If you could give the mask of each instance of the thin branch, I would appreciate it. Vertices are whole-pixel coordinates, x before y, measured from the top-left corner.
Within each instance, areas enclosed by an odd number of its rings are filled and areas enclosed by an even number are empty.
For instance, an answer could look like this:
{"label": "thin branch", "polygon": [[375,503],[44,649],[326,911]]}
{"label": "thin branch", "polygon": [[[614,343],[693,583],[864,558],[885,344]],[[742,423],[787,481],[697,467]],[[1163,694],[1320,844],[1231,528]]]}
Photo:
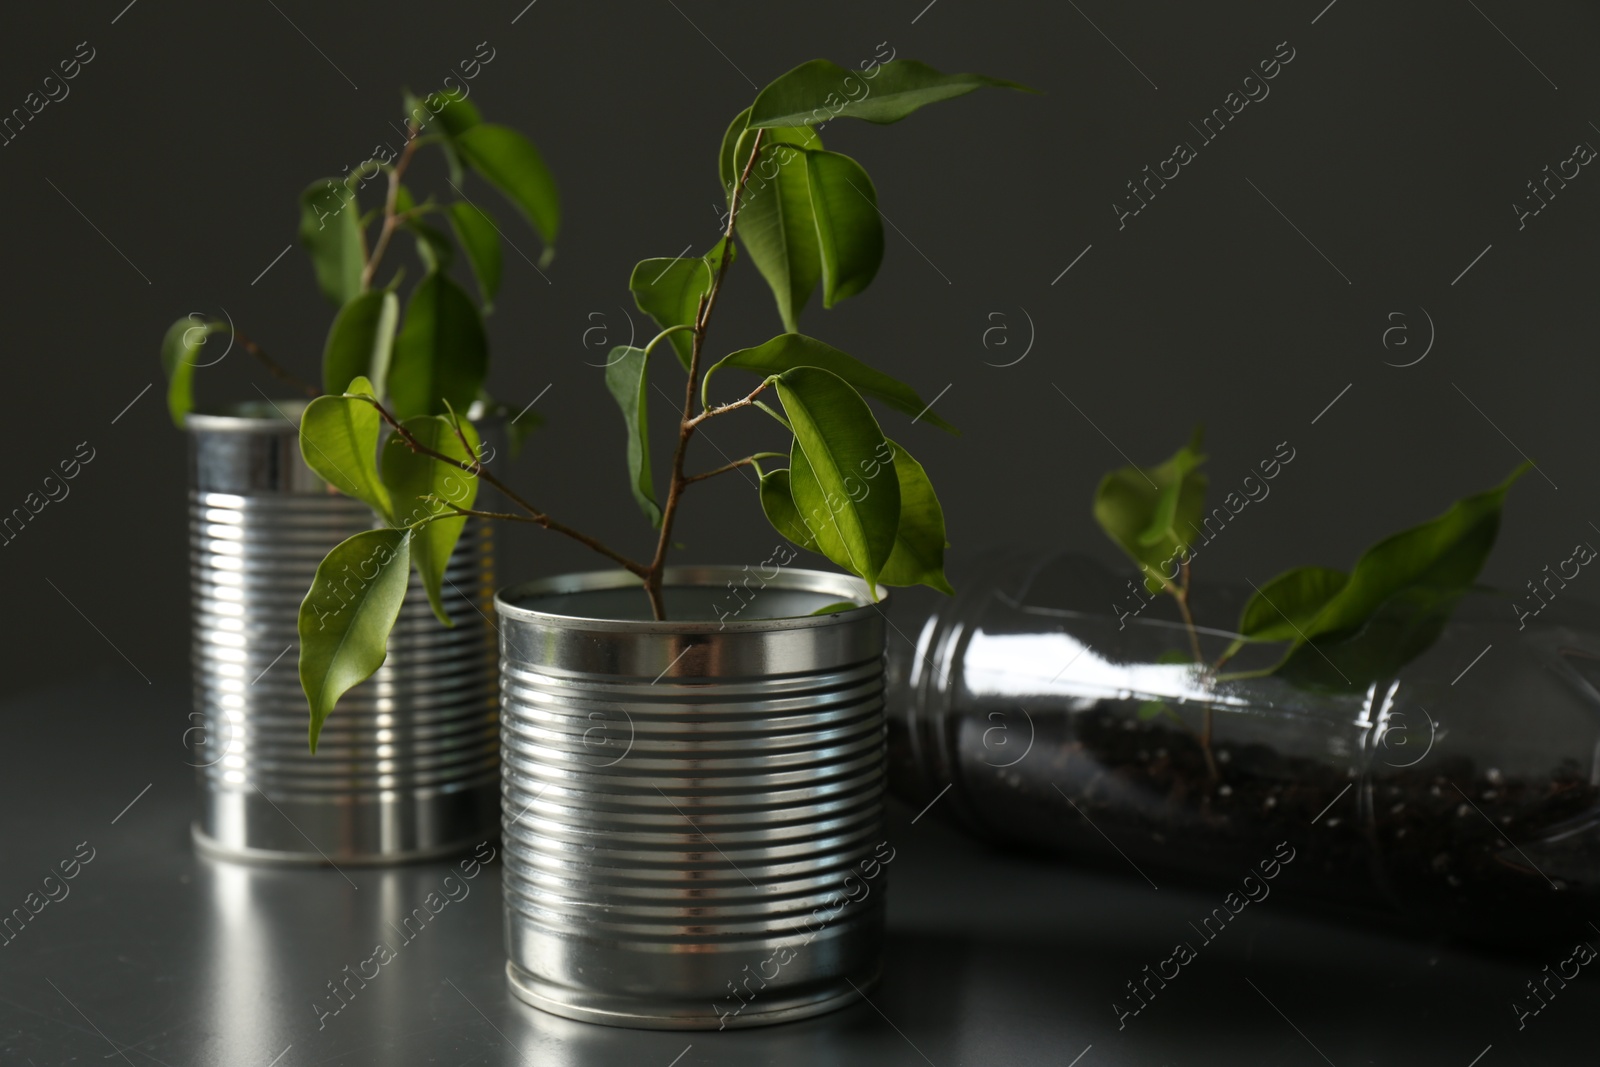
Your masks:
{"label": "thin branch", "polygon": [[756,403],[756,398],[771,385],[772,379],[764,379],[751,393],[738,400],[712,408],[708,408],[686,421],[684,425],[691,430],[707,420]]}
{"label": "thin branch", "polygon": [[388,188],[385,201],[383,226],[362,272],[361,287],[363,291],[369,289],[378,266],[390,243],[393,233],[403,222],[403,216],[396,211],[401,180],[418,146],[418,128],[414,121],[408,122],[408,139],[393,167],[389,171]]}
{"label": "thin branch", "polygon": [[757,462],[757,457],[749,456],[726,464],[715,469],[684,477],[683,481],[685,486],[723,474],[744,466],[755,466]]}
{"label": "thin branch", "polygon": [[309,397],[314,398],[322,395],[322,390],[302,380],[272,359],[265,351],[236,328],[231,331],[234,339],[250,354],[264,365],[273,376],[303,392]]}
{"label": "thin branch", "polygon": [[[552,518],[535,507],[504,482],[485,468],[474,451],[474,460],[470,462],[458,459],[423,444],[377,400],[364,396],[359,398],[372,405],[394,432],[413,452],[457,468],[492,485],[526,513],[528,521],[569,537],[611,560],[641,578],[647,577],[648,571],[645,566],[610,548],[601,542]],[[518,519],[515,515],[485,512],[486,517]]]}
{"label": "thin branch", "polygon": [[660,595],[662,576],[677,510],[685,484],[684,462],[687,446],[695,431],[694,408],[702,354],[708,325],[728,269],[742,193],[760,152],[765,130],[758,130],[747,162],[730,195],[728,222],[723,241],[722,255],[710,288],[699,300],[694,325],[693,341],[677,446],[674,452],[667,499],[663,508],[660,531],[655,553],[645,578],[645,585],[656,619],[664,619],[664,607]]}

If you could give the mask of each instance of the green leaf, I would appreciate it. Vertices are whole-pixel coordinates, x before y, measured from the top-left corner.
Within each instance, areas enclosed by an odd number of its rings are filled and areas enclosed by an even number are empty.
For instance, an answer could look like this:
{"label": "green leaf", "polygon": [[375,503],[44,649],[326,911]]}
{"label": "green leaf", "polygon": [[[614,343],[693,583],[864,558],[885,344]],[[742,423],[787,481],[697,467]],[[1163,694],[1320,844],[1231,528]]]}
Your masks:
{"label": "green leaf", "polygon": [[459,135],[482,122],[481,115],[475,105],[453,92],[436,91],[421,99],[407,92],[404,97],[408,121],[416,122],[420,130],[427,131],[429,124],[433,124],[434,131],[442,136],[441,146],[448,162],[451,180],[458,185],[463,181],[463,167],[457,142]]}
{"label": "green leaf", "polygon": [[860,606],[856,603],[852,601],[840,601],[819,608],[811,612],[810,615],[815,616],[834,614],[850,610]]}
{"label": "green leaf", "polygon": [[161,363],[168,381],[167,398],[169,413],[175,426],[182,430],[188,413],[193,407],[193,374],[210,334],[230,332],[228,326],[222,322],[201,320],[195,313],[175,321],[165,334],[161,349]]}
{"label": "green leaf", "polygon": [[541,236],[546,246],[541,265],[551,258],[559,230],[561,213],[559,195],[553,178],[533,144],[521,134],[507,127],[485,123],[480,123],[460,132],[454,141],[468,166],[498,188],[521,212]]}
{"label": "green leaf", "polygon": [[1326,635],[1316,639],[1314,645],[1298,644],[1275,670],[1298,686],[1330,690],[1361,690],[1394,677],[1410,661],[1435,644],[1466,589],[1409,585],[1382,603],[1362,625],[1345,636]]}
{"label": "green leaf", "polygon": [[1242,610],[1238,631],[1241,636],[1251,641],[1272,641],[1291,640],[1311,626],[1315,617],[1347,584],[1349,576],[1337,570],[1316,566],[1303,566],[1278,575],[1255,593]]}
{"label": "green leaf", "polygon": [[764,513],[775,530],[792,543],[803,549],[818,551],[815,537],[806,526],[793,499],[789,469],[779,468],[761,475],[759,489],[761,505]]}
{"label": "green leaf", "polygon": [[1184,479],[1202,464],[1206,457],[1199,452],[1204,431],[1197,427],[1188,446],[1181,450],[1170,460],[1172,476],[1161,483],[1161,489],[1149,525],[1139,534],[1139,543],[1144,546],[1170,546],[1176,544],[1187,544],[1187,530],[1180,531],[1178,527],[1180,505],[1184,495]]}
{"label": "green leaf", "polygon": [[417,219],[407,220],[406,228],[412,232],[416,239],[416,250],[426,272],[431,274],[447,271],[454,259],[454,249],[446,235],[441,231]]}
{"label": "green leaf", "polygon": [[748,152],[744,158],[736,157],[736,148],[742,134],[746,131],[750,109],[746,108],[735,117],[725,132],[719,155],[719,174],[725,195],[728,195],[748,160]]}
{"label": "green leaf", "polygon": [[[630,278],[629,286],[639,309],[652,317],[661,328],[693,324],[701,296],[707,293],[720,266],[724,242],[720,242],[702,257],[656,258],[646,259],[636,265]],[[681,331],[668,338],[686,370],[690,364],[693,340],[691,331]]]}
{"label": "green leaf", "polygon": [[446,275],[432,272],[419,283],[408,303],[404,323],[395,343],[389,387],[395,414],[403,420],[416,415],[444,413],[451,406],[465,411],[479,393],[487,373],[488,344],[481,316],[470,296]]}
{"label": "green leaf", "polygon": [[[381,476],[391,496],[397,526],[412,526],[434,515],[443,515],[412,531],[411,557],[422,580],[434,615],[446,626],[454,626],[442,604],[442,584],[446,570],[467,518],[453,514],[439,500],[467,509],[472,508],[479,488],[478,477],[415,451],[397,434],[390,437],[383,450]],[[471,446],[470,452],[455,434],[450,419],[444,416],[418,416],[402,423],[421,445],[466,463],[480,457],[480,438],[470,422],[462,420],[459,427]]]}
{"label": "green leaf", "polygon": [[385,391],[399,310],[398,298],[390,291],[370,291],[358,295],[339,311],[327,337],[322,360],[324,391],[330,394],[341,394],[354,377],[370,378],[374,397],[382,397]]}
{"label": "green leaf", "polygon": [[790,467],[791,490],[802,519],[831,559],[860,576],[875,590],[880,573],[894,549],[901,505],[898,479],[894,474],[893,447],[888,444],[865,402],[846,381],[823,369],[798,366],[777,378],[776,388],[795,434]]}
{"label": "green leaf", "polygon": [[879,576],[881,583],[890,586],[926,585],[948,595],[955,595],[944,573],[944,551],[948,545],[942,509],[923,467],[899,445],[891,441],[894,452],[893,468],[899,484],[899,514],[894,547]]}
{"label": "green leaf", "polygon": [[[1396,604],[1389,612],[1435,614],[1455,596],[1466,590],[1476,579],[1496,539],[1504,498],[1510,487],[1532,465],[1524,463],[1497,487],[1459,500],[1439,517],[1386,538],[1364,552],[1351,570],[1348,579],[1330,595],[1325,595],[1331,579],[1313,580],[1293,571],[1270,582],[1263,592],[1271,596],[1275,608],[1256,603],[1267,598],[1259,594],[1246,604],[1241,620],[1240,635],[1250,640],[1283,640],[1285,627],[1276,623],[1285,616],[1296,621],[1284,665],[1306,644],[1324,636],[1335,639],[1347,637],[1377,617],[1385,605]],[[1384,624],[1388,630],[1404,629],[1416,641],[1432,624],[1411,619],[1391,619]],[[1316,648],[1329,654],[1321,641]]]}
{"label": "green leaf", "polygon": [[1203,515],[1207,478],[1197,468],[1206,458],[1198,452],[1201,434],[1197,429],[1192,441],[1163,463],[1152,467],[1125,466],[1104,476],[1097,490],[1093,506],[1095,519],[1110,538],[1139,565],[1149,591],[1158,591],[1173,581]]}
{"label": "green leaf", "polygon": [[[738,235],[750,257],[772,289],[786,332],[797,332],[799,315],[819,282],[822,270],[816,224],[811,205],[805,148],[821,148],[821,142],[814,132],[803,128],[767,130],[763,138],[763,148],[739,201]],[[747,160],[758,131],[751,130],[740,136],[735,157]]]}
{"label": "green leaf", "polygon": [[445,135],[452,138],[458,137],[467,130],[482,123],[481,114],[476,106],[463,97],[451,91],[436,91],[425,97],[427,110]]}
{"label": "green leaf", "polygon": [[749,128],[815,125],[839,117],[856,118],[879,124],[895,123],[923,106],[963,95],[982,87],[1008,88],[1028,92],[1034,91],[1015,82],[974,74],[944,74],[916,60],[892,60],[881,65],[871,80],[827,60],[817,59],[801,64],[761,90],[749,112]]}
{"label": "green leaf", "polygon": [[[344,494],[363,501],[386,519],[392,516],[391,499],[379,474],[377,459],[381,419],[373,405],[354,396],[330,395],[312,399],[302,414],[299,432],[300,451],[307,465],[330,485]],[[371,385],[365,378],[356,378],[349,386],[349,392],[371,395]]]}
{"label": "green leaf", "polygon": [[299,239],[310,255],[319,286],[326,297],[341,308],[362,291],[361,277],[365,264],[365,248],[359,216],[360,212],[354,192],[340,179],[328,179],[309,186],[301,195]]}
{"label": "green leaf", "polygon": [[445,212],[457,240],[465,251],[478,283],[486,310],[492,306],[498,292],[502,269],[502,249],[498,230],[492,219],[476,205],[463,201],[450,203]]}
{"label": "green leaf", "polygon": [[864,170],[850,157],[825,150],[805,153],[811,207],[815,219],[822,271],[823,304],[826,308],[865,289],[877,273],[883,257],[884,235],[873,183]]}
{"label": "green leaf", "polygon": [[370,677],[385,662],[387,641],[403,603],[410,576],[409,530],[381,529],[358,533],[335,547],[319,565],[311,587],[298,610],[298,631],[300,640],[299,677],[310,708],[309,745],[314,754],[323,725],[341,696],[349,689]]}
{"label": "green leaf", "polygon": [[662,518],[661,511],[655,500],[651,468],[648,429],[648,391],[647,360],[643,349],[630,346],[617,346],[611,350],[605,372],[605,384],[622,411],[627,431],[627,459],[631,490],[637,502],[653,526],[659,526]]}
{"label": "green leaf", "polygon": [[724,367],[737,367],[765,376],[781,373],[800,366],[818,367],[840,377],[861,393],[876,398],[896,409],[952,433],[958,432],[952,425],[928,409],[919,394],[909,386],[814,338],[794,333],[778,335],[760,346],[734,351],[707,370],[704,380],[707,389],[714,373]]}

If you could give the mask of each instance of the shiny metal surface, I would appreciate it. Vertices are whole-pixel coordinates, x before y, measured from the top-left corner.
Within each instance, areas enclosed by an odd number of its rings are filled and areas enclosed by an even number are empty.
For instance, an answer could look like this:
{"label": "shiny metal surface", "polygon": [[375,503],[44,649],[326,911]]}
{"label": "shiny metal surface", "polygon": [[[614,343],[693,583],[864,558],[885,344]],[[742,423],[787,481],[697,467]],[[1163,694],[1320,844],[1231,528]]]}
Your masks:
{"label": "shiny metal surface", "polygon": [[[894,850],[883,840],[883,616],[864,600],[864,586],[842,575],[781,568],[749,585],[750,572],[732,568],[668,569],[664,586],[670,623],[650,621],[638,580],[620,571],[575,575],[516,587],[498,596],[502,640],[503,866],[509,980],[519,996],[541,1008],[574,1019],[662,1029],[716,1029],[762,1025],[816,1015],[857,999],[879,978],[885,884]],[[846,599],[861,606],[820,617],[813,610]]]}
{"label": "shiny metal surface", "polygon": [[372,512],[358,501],[333,494],[300,458],[295,422],[301,404],[258,405],[238,415],[191,415],[191,589],[195,710],[187,737],[200,791],[195,843],[210,853],[249,861],[358,864],[413,860],[460,850],[492,833],[498,815],[496,659],[492,621],[493,543],[489,527],[472,519],[446,571],[444,602],[454,628],[441,627],[414,581],[391,639],[388,660],[373,678],[347,693],[325,726],[316,756],[307,751],[307,709],[298,679],[297,611],[322,557],[338,541],[372,526]]}
{"label": "shiny metal surface", "polygon": [[[189,846],[194,786],[182,744],[188,688],[181,678],[125,679],[82,680],[0,697],[8,743],[0,747],[0,918],[0,1051],[0,1064],[117,1067],[756,1067],[1150,1067],[1161,1064],[1404,1067],[1439,1064],[1482,1067],[1591,1063],[1600,985],[1583,973],[1521,1029],[1509,1005],[1566,954],[1530,960],[1488,956],[1311,921],[1271,899],[1246,911],[1121,1031],[1110,1005],[1222,898],[1093,873],[986,849],[941,824],[947,795],[925,813],[890,802],[885,833],[894,849],[883,982],[845,1010],[787,1025],[729,1032],[655,1032],[574,1022],[524,1005],[505,982],[501,915],[503,850],[471,880],[456,859],[385,868],[282,868],[214,862]],[[62,894],[43,878],[82,843],[95,852]],[[358,981],[381,942],[395,957]],[[39,908],[19,929],[13,911]]]}

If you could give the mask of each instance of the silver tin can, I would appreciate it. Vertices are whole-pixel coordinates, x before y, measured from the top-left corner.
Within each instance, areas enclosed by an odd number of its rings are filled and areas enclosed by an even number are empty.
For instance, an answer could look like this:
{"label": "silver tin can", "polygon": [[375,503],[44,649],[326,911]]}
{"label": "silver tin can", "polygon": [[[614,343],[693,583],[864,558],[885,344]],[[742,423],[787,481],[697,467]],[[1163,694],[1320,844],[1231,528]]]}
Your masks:
{"label": "silver tin can", "polygon": [[[884,784],[883,617],[856,578],[769,565],[759,568],[669,567],[664,588],[670,622],[652,622],[638,579],[620,571],[577,574],[518,586],[500,593],[503,784],[503,887],[510,986],[526,1002],[568,1018],[646,1029],[717,1029],[777,1023],[820,1014],[856,1000],[878,978],[883,938],[884,868],[894,857],[882,834]],[[822,616],[812,612],[842,600],[858,606]]]}
{"label": "silver tin can", "polygon": [[374,525],[366,505],[331,491],[299,456],[297,419],[303,403],[242,405],[226,415],[189,415],[192,653],[195,706],[188,738],[200,788],[194,840],[206,852],[232,859],[289,863],[380,864],[427,858],[469,848],[491,834],[498,814],[497,668],[493,622],[493,546],[489,526],[470,520],[446,573],[444,604],[455,628],[446,628],[433,616],[419,583],[414,581],[392,634],[387,662],[371,679],[347,692],[327,722],[314,757],[307,748],[308,710],[298,679],[297,612],[323,555],[341,540]]}

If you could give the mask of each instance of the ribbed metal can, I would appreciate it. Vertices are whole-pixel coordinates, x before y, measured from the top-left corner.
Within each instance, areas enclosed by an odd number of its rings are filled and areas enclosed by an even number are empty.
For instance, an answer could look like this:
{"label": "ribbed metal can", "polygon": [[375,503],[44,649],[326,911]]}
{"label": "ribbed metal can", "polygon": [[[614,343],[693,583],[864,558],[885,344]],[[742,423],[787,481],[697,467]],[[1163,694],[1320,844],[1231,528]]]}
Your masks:
{"label": "ribbed metal can", "polygon": [[[509,980],[517,996],[568,1018],[642,1028],[717,1029],[768,1024],[816,1015],[857,1000],[879,977],[886,869],[894,854],[883,838],[885,719],[883,697],[884,618],[860,581],[845,576],[772,565],[756,568],[670,567],[663,578],[668,622],[652,622],[639,580],[622,571],[576,574],[514,587],[500,593],[503,785],[503,881]],[[844,601],[857,606],[825,614],[812,612]]]}
{"label": "ribbed metal can", "polygon": [[445,854],[473,846],[492,833],[499,812],[497,658],[493,622],[493,545],[489,526],[470,519],[446,572],[443,603],[455,627],[446,629],[431,612],[419,582],[413,582],[390,640],[387,661],[372,678],[346,693],[325,725],[315,756],[307,749],[308,710],[298,679],[298,610],[323,556],[340,541],[375,525],[371,509],[330,489],[299,456],[297,419],[304,404],[243,405],[228,414],[189,414],[192,650],[194,709],[187,737],[198,776],[199,808],[193,836],[203,851],[233,859],[321,864],[393,863]]}

